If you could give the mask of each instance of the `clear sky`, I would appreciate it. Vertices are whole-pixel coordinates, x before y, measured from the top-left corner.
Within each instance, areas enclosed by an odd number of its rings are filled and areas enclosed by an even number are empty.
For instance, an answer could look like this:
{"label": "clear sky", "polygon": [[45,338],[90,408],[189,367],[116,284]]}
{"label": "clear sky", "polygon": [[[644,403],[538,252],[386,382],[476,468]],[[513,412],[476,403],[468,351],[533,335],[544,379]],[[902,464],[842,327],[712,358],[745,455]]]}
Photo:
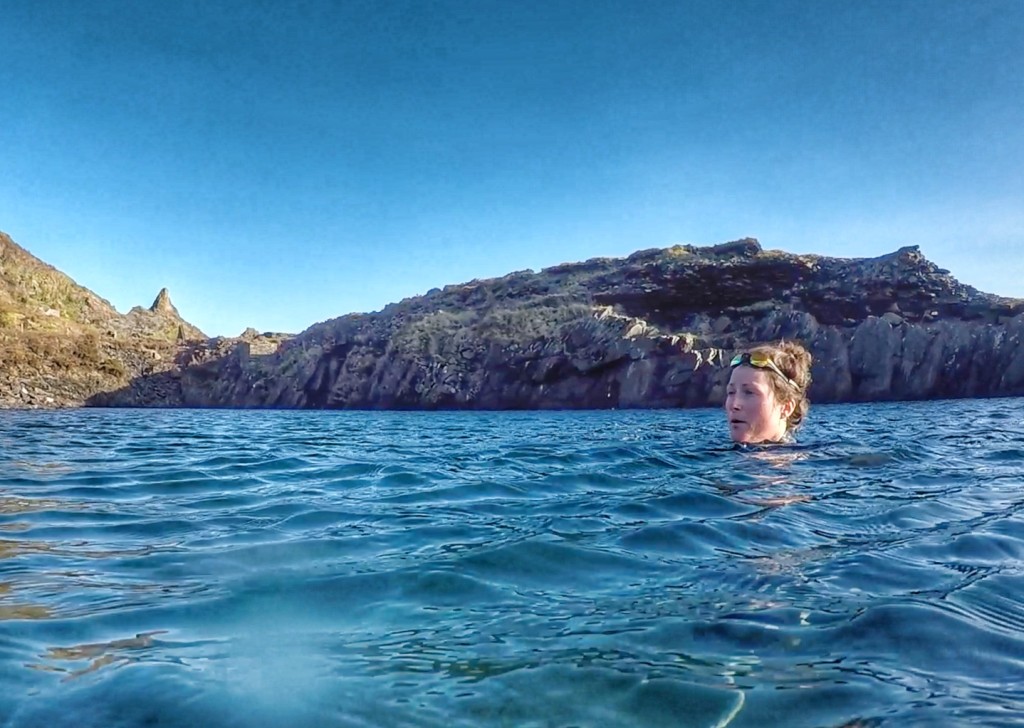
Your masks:
{"label": "clear sky", "polygon": [[183,316],[211,335],[237,335],[245,328],[297,332],[318,321],[386,304],[445,284],[676,243],[707,245],[752,235],[768,248],[842,256],[875,256],[912,243],[964,282],[994,293],[1024,297],[1024,0],[336,0],[130,0],[0,0],[0,230],[123,310],[152,300],[165,285]]}

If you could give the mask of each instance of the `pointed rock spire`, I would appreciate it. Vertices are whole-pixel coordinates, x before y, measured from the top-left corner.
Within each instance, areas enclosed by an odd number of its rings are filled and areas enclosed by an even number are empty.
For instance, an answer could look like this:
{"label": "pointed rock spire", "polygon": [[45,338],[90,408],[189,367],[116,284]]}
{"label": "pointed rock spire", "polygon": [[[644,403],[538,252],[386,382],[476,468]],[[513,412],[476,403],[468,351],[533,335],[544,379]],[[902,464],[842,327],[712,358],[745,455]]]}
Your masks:
{"label": "pointed rock spire", "polygon": [[167,288],[162,288],[149,310],[150,312],[171,315],[180,319],[179,313],[172,303]]}

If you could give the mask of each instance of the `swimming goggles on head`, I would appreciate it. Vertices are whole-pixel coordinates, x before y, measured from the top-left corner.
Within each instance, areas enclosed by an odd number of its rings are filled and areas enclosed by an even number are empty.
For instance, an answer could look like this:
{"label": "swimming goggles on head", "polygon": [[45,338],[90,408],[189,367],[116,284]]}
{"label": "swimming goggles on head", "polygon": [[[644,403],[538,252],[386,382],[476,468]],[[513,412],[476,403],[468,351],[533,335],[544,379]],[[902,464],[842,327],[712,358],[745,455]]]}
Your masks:
{"label": "swimming goggles on head", "polygon": [[744,352],[737,355],[731,360],[730,367],[734,367],[745,364],[761,369],[767,369],[777,374],[792,386],[796,391],[800,389],[799,385],[792,379],[785,375],[781,370],[768,355],[761,353],[756,353]]}

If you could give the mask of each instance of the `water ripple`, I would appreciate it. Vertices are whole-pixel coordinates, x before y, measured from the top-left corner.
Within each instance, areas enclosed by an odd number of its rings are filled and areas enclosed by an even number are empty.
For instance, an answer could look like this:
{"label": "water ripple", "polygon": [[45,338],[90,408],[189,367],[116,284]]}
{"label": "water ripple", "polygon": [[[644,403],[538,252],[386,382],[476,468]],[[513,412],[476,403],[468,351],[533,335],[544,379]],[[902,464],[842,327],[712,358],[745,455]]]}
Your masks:
{"label": "water ripple", "polygon": [[765,450],[730,447],[717,412],[491,413],[410,413],[158,411],[0,412],[0,676],[0,722],[14,726],[75,725],[601,726],[749,726],[1024,725],[1024,399],[816,408],[798,446]]}

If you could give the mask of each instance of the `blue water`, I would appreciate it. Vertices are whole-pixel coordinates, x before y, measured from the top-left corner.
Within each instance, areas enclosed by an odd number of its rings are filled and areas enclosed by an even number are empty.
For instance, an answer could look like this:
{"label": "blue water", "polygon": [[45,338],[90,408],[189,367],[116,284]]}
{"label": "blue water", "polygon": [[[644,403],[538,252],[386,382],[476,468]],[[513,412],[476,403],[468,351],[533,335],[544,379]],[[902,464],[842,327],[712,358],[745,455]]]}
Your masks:
{"label": "blue water", "polygon": [[756,726],[1024,726],[1024,398],[1000,400],[815,407],[798,447],[764,450],[731,449],[719,412],[433,413],[130,411],[0,412],[0,724],[11,726]]}

